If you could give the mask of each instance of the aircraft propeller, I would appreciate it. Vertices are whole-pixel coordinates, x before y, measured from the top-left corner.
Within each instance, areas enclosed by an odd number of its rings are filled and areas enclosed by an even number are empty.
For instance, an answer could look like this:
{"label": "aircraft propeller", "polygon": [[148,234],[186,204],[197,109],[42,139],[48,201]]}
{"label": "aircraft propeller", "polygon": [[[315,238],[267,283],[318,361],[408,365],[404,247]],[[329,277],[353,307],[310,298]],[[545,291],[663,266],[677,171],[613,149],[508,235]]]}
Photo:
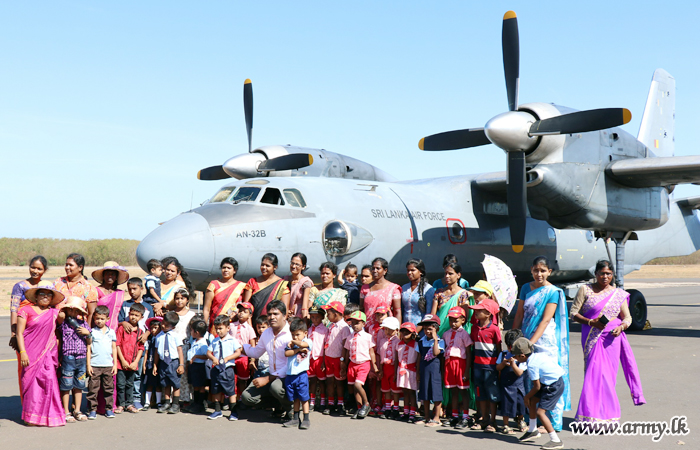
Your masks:
{"label": "aircraft propeller", "polygon": [[503,18],[502,38],[503,60],[509,111],[496,116],[488,121],[483,128],[474,128],[444,132],[422,138],[419,142],[419,149],[429,151],[441,151],[475,147],[492,143],[507,152],[507,196],[509,223],[512,248],[516,253],[520,253],[524,247],[527,207],[526,180],[526,151],[532,150],[537,144],[537,136],[580,133],[611,128],[628,123],[631,119],[631,112],[624,108],[612,108],[581,111],[540,120],[528,111],[518,111],[519,79],[519,38],[516,12],[508,11]]}

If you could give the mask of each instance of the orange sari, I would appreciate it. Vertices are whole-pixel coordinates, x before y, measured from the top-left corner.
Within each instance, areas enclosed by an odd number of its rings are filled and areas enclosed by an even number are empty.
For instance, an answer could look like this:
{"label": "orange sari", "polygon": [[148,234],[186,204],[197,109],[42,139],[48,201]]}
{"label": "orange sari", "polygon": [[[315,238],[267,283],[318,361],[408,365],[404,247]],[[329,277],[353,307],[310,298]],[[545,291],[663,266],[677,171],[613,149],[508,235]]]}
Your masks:
{"label": "orange sari", "polygon": [[210,310],[209,319],[209,323],[210,333],[214,333],[214,321],[217,316],[223,314],[229,315],[238,302],[246,284],[240,281],[236,281],[230,285],[224,286],[216,279],[209,284],[207,290],[214,293]]}

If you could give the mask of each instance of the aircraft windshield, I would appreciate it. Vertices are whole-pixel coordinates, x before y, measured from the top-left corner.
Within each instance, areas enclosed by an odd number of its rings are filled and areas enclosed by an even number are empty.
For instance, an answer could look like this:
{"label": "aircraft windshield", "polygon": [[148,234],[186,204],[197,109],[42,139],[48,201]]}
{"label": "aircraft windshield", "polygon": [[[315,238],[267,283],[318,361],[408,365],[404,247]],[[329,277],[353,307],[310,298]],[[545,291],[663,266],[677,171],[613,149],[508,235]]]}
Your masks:
{"label": "aircraft windshield", "polygon": [[284,189],[284,196],[288,204],[295,207],[299,207],[303,208],[306,207],[306,203],[303,197],[300,192],[296,189]]}
{"label": "aircraft windshield", "polygon": [[246,186],[239,188],[231,200],[234,203],[238,203],[246,201],[247,202],[251,202],[255,201],[261,189],[258,187],[251,187]]}
{"label": "aircraft windshield", "polygon": [[223,188],[214,195],[210,201],[212,203],[223,202],[227,200],[231,194],[236,188],[235,186],[233,187],[225,187]]}

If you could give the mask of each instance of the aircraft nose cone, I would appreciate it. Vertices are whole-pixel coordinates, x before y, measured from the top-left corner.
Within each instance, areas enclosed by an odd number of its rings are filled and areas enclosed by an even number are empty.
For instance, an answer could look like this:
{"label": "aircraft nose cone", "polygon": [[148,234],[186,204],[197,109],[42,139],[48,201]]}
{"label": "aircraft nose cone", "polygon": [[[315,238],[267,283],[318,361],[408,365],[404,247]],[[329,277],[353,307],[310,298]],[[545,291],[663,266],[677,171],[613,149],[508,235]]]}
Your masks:
{"label": "aircraft nose cone", "polygon": [[215,264],[215,250],[213,237],[207,220],[199,214],[190,212],[180,215],[166,222],[146,236],[139,245],[136,251],[136,255],[139,266],[145,270],[147,262],[151,259],[161,259],[167,256],[175,256],[184,267],[193,283],[197,285],[204,283]]}
{"label": "aircraft nose cone", "polygon": [[487,137],[492,143],[506,151],[527,151],[534,147],[538,138],[529,136],[529,131],[530,127],[536,120],[532,115],[526,112],[516,111],[510,111],[505,113],[498,115],[488,121],[484,128],[485,133]]}
{"label": "aircraft nose cone", "polygon": [[222,166],[224,171],[232,177],[238,179],[243,179],[255,177],[257,176],[257,168],[260,162],[266,160],[265,156],[259,153],[247,153],[245,154],[238,155],[227,160]]}

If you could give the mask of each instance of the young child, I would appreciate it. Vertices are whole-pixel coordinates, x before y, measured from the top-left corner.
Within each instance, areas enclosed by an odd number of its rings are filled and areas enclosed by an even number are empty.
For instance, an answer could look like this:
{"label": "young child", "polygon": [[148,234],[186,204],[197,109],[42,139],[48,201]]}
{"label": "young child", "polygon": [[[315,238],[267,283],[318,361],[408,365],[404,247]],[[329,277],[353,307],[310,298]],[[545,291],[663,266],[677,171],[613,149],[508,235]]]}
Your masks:
{"label": "young child", "polygon": [[[400,415],[399,410],[399,397],[402,391],[396,384],[395,369],[394,364],[396,349],[400,341],[398,334],[400,326],[398,319],[391,317],[386,317],[381,323],[381,330],[378,334],[375,340],[376,344],[376,356],[379,368],[378,379],[382,381],[379,384],[381,394],[376,397],[383,401],[383,409],[379,417],[398,419]],[[393,412],[392,409],[392,397],[393,399]]]}
{"label": "young child", "polygon": [[157,351],[156,341],[156,337],[160,334],[161,330],[162,317],[152,317],[147,320],[146,325],[148,329],[149,335],[148,339],[145,345],[145,352],[146,356],[143,366],[142,384],[144,392],[144,402],[142,410],[147,411],[150,407],[153,394],[155,391],[156,402],[157,406],[161,406],[162,396],[162,390],[158,376],[153,374],[153,369],[155,366],[155,355]]}
{"label": "young child", "polygon": [[474,343],[474,361],[472,381],[475,385],[477,390],[477,399],[482,419],[481,427],[477,424],[472,425],[472,429],[480,429],[486,432],[495,432],[495,419],[496,409],[500,394],[498,384],[498,373],[496,367],[497,358],[501,348],[501,333],[499,328],[491,319],[498,314],[499,308],[495,301],[485,298],[481,303],[467,306],[473,310],[473,317],[474,323],[471,330],[471,339]]}
{"label": "young child", "polygon": [[[382,405],[381,378],[378,373],[370,371],[367,381],[368,389],[366,389],[370,397],[370,403],[372,407],[372,413],[376,416],[382,415]],[[378,345],[378,341],[383,334],[381,327],[381,323],[388,317],[389,307],[382,305],[376,308],[374,316],[374,324],[366,330],[371,336],[376,345]],[[381,365],[380,358],[377,358],[377,365],[381,373]],[[375,354],[377,349],[375,346]]]}
{"label": "young child", "polygon": [[[479,304],[485,300],[489,299],[498,304],[495,299],[494,294],[494,288],[489,282],[484,280],[479,280],[474,286],[469,288],[473,295],[474,300],[476,304]],[[493,314],[492,321],[497,325],[499,325],[499,313],[497,312]],[[477,319],[473,316],[472,316],[471,320],[472,324],[477,323]]]}
{"label": "young child", "polygon": [[313,412],[315,405],[315,395],[318,386],[320,398],[319,405],[321,410],[325,409],[326,401],[326,396],[325,385],[326,375],[324,361],[324,343],[329,329],[322,323],[325,316],[325,311],[317,306],[312,306],[309,310],[310,319],[312,324],[308,332],[308,336],[312,343],[311,358],[309,365],[309,369],[307,373],[309,378],[310,398],[309,409]]}
{"label": "young child", "polygon": [[[326,392],[328,396],[328,404],[322,413],[327,416],[334,410],[338,415],[343,416],[346,414],[344,403],[344,391],[345,387],[342,381],[345,377],[341,370],[341,363],[344,362],[343,350],[346,337],[350,332],[350,328],[343,318],[345,310],[345,306],[338,301],[334,301],[322,306],[326,313],[329,323],[328,332],[324,346],[324,362],[326,370]],[[337,406],[334,404],[337,396]]]}
{"label": "young child", "polygon": [[524,337],[522,331],[518,329],[512,329],[505,333],[504,340],[509,351],[501,352],[497,361],[497,369],[500,373],[499,381],[501,397],[500,405],[503,421],[502,433],[509,435],[516,434],[509,426],[509,418],[514,416],[520,432],[526,432],[527,428],[523,429],[524,424],[523,419],[525,412],[524,396],[525,392],[524,381],[522,377],[523,372],[527,369],[527,363],[520,363],[516,361],[512,352],[513,343],[520,337]]}
{"label": "young child", "polygon": [[118,320],[119,324],[124,327],[127,333],[132,333],[131,326],[129,322],[129,314],[131,307],[135,304],[141,304],[144,308],[144,313],[142,318],[139,322],[139,326],[143,332],[147,331],[146,321],[155,315],[152,305],[144,301],[142,296],[143,292],[143,283],[140,278],[132,277],[127,282],[127,290],[131,300],[126,301],[123,303],[119,313]]}
{"label": "young child", "polygon": [[[269,374],[269,355],[265,353],[258,359],[249,358],[249,366],[254,378],[265,376]],[[256,343],[262,334],[269,326],[266,315],[259,315],[255,322],[256,334]]]}
{"label": "young child", "polygon": [[[237,319],[231,324],[229,333],[242,345],[247,343],[251,345],[255,345],[256,339],[256,335],[255,330],[251,324],[254,308],[252,304],[248,302],[242,302],[237,305],[238,312],[236,316],[233,316]],[[242,355],[235,360],[235,372],[237,379],[237,392],[240,396],[246,388],[250,377],[250,372],[248,356]]]}
{"label": "young child", "polygon": [[[416,346],[420,354],[419,375],[419,399],[423,400],[425,427],[435,427],[440,426],[442,395],[442,380],[441,361],[439,357],[444,354],[445,345],[444,340],[440,339],[437,333],[440,326],[440,319],[437,315],[426,314],[423,319],[418,325],[423,328],[424,336],[417,341]],[[434,412],[432,418],[430,418],[430,407],[431,401],[434,405]]]}
{"label": "young child", "polygon": [[206,337],[207,333],[207,324],[202,320],[195,320],[190,325],[191,332],[190,332],[193,342],[187,353],[188,367],[188,379],[193,387],[193,404],[189,407],[189,412],[195,414],[201,414],[205,412],[204,401],[207,401],[206,387],[210,384],[207,372],[207,367],[209,344]]}
{"label": "young child", "polygon": [[348,302],[359,305],[360,284],[357,280],[358,276],[358,270],[356,265],[349,263],[342,272],[338,274],[338,282],[340,288],[348,292]]}
{"label": "young child", "polygon": [[163,269],[161,261],[156,259],[152,259],[147,262],[147,271],[150,273],[144,278],[145,282],[146,293],[142,296],[145,302],[151,305],[157,315],[162,316],[163,314],[161,298],[161,285],[160,276],[162,275]]}
{"label": "young child", "polygon": [[[463,307],[455,306],[448,311],[450,328],[442,335],[446,345],[445,350],[445,387],[450,389],[452,416],[450,424],[457,429],[463,429],[468,426],[469,416],[469,378],[471,358],[471,347],[473,343],[468,332],[462,327],[466,321],[466,315]],[[461,394],[462,415],[460,420],[459,398]]]}
{"label": "young child", "polygon": [[562,377],[565,373],[555,358],[544,352],[533,353],[533,345],[526,337],[520,337],[513,343],[512,351],[516,360],[521,363],[527,363],[527,374],[532,383],[532,388],[525,396],[524,401],[529,411],[529,430],[519,438],[519,442],[530,442],[542,436],[537,428],[537,418],[541,421],[550,437],[550,441],[540,448],[547,449],[563,449],[563,443],[554,429],[546,413],[554,409],[565,388],[564,382]]}
{"label": "young child", "polygon": [[212,342],[207,355],[212,362],[210,392],[213,398],[215,411],[207,417],[210,420],[215,420],[223,416],[221,409],[221,405],[225,394],[229,399],[229,408],[230,410],[229,421],[234,421],[238,420],[235,402],[236,387],[235,376],[235,361],[240,355],[242,351],[242,346],[233,336],[229,334],[230,320],[229,316],[222,314],[215,318],[214,325],[217,336]]}
{"label": "young child", "polygon": [[404,414],[399,419],[410,423],[415,423],[417,406],[416,392],[418,388],[417,369],[417,362],[419,355],[416,342],[417,335],[415,325],[410,322],[404,322],[400,328],[400,341],[397,345],[394,365],[396,368],[396,382],[398,387],[402,389],[404,396]]}
{"label": "young child", "polygon": [[[158,408],[158,413],[176,414],[180,412],[180,407],[179,403],[180,395],[180,377],[184,372],[184,357],[182,347],[182,341],[178,341],[174,328],[178,323],[180,319],[177,313],[173,311],[169,311],[164,314],[161,324],[161,332],[156,336],[155,345],[157,350],[154,356],[154,364],[152,372],[154,376],[158,375],[161,388],[163,388],[163,395],[164,399],[162,403]],[[172,405],[170,402],[172,394]]]}
{"label": "young child", "polygon": [[[87,348],[91,343],[91,329],[85,320],[88,314],[83,306],[83,300],[79,297],[69,297],[58,315],[59,333],[62,342],[61,351],[61,376],[59,380],[59,386],[67,423],[87,420],[87,416],[80,411],[82,396],[82,392],[86,387]],[[72,391],[73,397],[73,408],[71,414],[70,403],[70,395]]]}
{"label": "young child", "polygon": [[130,332],[123,326],[119,326],[116,333],[117,359],[117,396],[119,405],[115,411],[119,413],[125,410],[132,413],[138,413],[139,409],[134,406],[134,381],[135,377],[138,372],[138,366],[144,350],[144,345],[140,340],[142,333],[139,322],[142,318],[145,311],[144,305],[140,303],[134,303],[129,312],[129,318]]}
{"label": "young child", "polygon": [[[310,352],[313,351],[313,342],[307,336],[307,326],[303,319],[294,317],[291,322],[290,327],[292,338],[287,347],[285,354],[288,358],[287,369],[287,373],[284,379],[284,385],[288,401],[293,402],[294,414],[292,418],[283,424],[284,427],[294,427],[298,426],[299,429],[307,429],[310,427],[309,412],[309,381],[307,372],[310,366]],[[300,413],[300,409],[303,413],[303,420],[301,420]]]}
{"label": "young child", "polygon": [[116,337],[115,332],[105,325],[109,317],[109,309],[103,305],[98,305],[93,314],[93,320],[94,326],[91,331],[91,344],[87,350],[87,372],[90,377],[87,396],[89,412],[88,419],[96,420],[97,398],[101,388],[104,392],[106,406],[105,418],[115,418],[113,410],[114,377],[117,373],[117,360]]}
{"label": "young child", "polygon": [[364,313],[360,311],[355,311],[350,317],[350,325],[353,331],[346,339],[344,347],[343,360],[341,363],[341,369],[342,373],[347,373],[348,385],[355,395],[355,400],[359,406],[352,418],[361,419],[365,418],[369,413],[371,409],[367,394],[364,388],[364,385],[370,372],[378,373],[374,349],[375,345],[371,335],[364,330],[366,322],[366,317]]}

